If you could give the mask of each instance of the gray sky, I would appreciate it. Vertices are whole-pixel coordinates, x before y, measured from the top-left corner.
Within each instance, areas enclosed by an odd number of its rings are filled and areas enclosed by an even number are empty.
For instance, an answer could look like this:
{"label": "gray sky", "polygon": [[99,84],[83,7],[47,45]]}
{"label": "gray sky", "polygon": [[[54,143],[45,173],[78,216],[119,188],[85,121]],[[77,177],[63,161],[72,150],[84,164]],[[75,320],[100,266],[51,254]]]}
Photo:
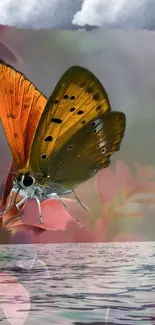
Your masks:
{"label": "gray sky", "polygon": [[113,28],[145,29],[154,30],[155,26],[154,18],[155,10],[155,4],[154,0],[107,0],[64,0],[47,0],[39,4],[38,0],[8,0],[6,1],[1,1],[0,6],[0,23],[4,25],[39,29],[40,28],[72,29],[88,26],[93,26]]}

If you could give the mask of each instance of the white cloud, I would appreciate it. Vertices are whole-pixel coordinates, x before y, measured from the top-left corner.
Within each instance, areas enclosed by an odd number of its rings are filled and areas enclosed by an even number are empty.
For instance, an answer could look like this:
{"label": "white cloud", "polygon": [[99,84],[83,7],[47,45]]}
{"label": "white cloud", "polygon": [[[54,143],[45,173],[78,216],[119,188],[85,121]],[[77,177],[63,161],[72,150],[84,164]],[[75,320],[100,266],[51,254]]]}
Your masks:
{"label": "white cloud", "polygon": [[40,2],[37,0],[0,0],[0,23],[5,25],[38,29],[43,28],[73,29],[87,25],[92,26],[104,26],[110,28],[139,28],[154,29],[155,27],[154,17],[155,13],[155,0],[79,0],[47,0]]}
{"label": "white cloud", "polygon": [[73,27],[71,21],[74,15],[80,7],[82,0],[78,0],[74,1],[70,0],[47,0],[43,1],[33,0],[0,0],[0,23],[4,25],[12,26],[25,27],[32,27],[37,29],[40,28],[55,28],[66,29],[64,28],[72,29]]}
{"label": "white cloud", "polygon": [[154,20],[155,4],[153,0],[120,0],[84,0],[81,9],[74,16],[72,23],[81,26],[85,26],[86,24],[96,26],[102,26],[118,28],[143,28],[152,29],[152,25],[155,26]]}

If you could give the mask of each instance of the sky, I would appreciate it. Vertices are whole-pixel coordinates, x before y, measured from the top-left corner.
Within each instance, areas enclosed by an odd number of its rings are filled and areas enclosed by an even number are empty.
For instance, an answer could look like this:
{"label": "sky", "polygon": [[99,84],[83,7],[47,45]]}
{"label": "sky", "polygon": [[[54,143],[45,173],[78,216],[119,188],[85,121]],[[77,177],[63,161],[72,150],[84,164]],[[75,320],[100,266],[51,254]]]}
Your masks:
{"label": "sky", "polygon": [[0,23],[4,25],[38,29],[43,28],[70,29],[74,29],[88,26],[88,29],[92,27],[97,27],[135,29],[143,29],[154,30],[155,26],[154,18],[155,8],[155,4],[154,0],[110,0],[68,0],[46,0],[40,4],[37,0],[23,0],[19,1],[11,0],[2,0],[0,3]]}

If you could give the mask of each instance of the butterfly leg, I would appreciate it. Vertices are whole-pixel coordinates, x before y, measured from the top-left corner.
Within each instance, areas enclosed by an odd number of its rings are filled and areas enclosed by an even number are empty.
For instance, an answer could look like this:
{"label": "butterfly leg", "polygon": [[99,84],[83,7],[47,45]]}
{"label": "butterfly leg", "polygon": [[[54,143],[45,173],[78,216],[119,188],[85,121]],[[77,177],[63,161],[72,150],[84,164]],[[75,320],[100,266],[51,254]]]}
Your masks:
{"label": "butterfly leg", "polygon": [[0,215],[4,215],[2,214],[7,213],[12,204],[13,200],[12,196],[13,196],[14,189],[12,189],[10,193],[10,197],[9,202],[6,208],[3,212],[0,212]]}
{"label": "butterfly leg", "polygon": [[44,224],[42,216],[41,206],[40,201],[37,196],[34,196],[34,198],[36,201],[38,206],[39,214],[40,223],[43,224]]}
{"label": "butterfly leg", "polygon": [[21,210],[19,208],[29,197],[29,195],[26,196],[20,201],[16,204],[15,202],[15,206],[18,211]]}
{"label": "butterfly leg", "polygon": [[18,195],[20,191],[20,188],[19,188],[16,193],[15,196],[14,201],[14,205],[17,211],[19,211],[16,206],[16,202]]}
{"label": "butterfly leg", "polygon": [[87,211],[90,211],[90,209],[81,202],[81,201],[74,190],[72,190],[72,194],[73,193],[75,197],[77,202]]}
{"label": "butterfly leg", "polygon": [[[33,197],[37,202],[37,203],[39,211],[40,223],[43,224],[43,220],[41,212],[41,207],[39,199],[35,196]],[[29,198],[29,195],[26,196],[18,203],[16,205],[17,210],[19,211],[19,207]]]}
{"label": "butterfly leg", "polygon": [[[67,206],[61,197],[59,197],[56,193],[55,196],[61,203],[67,211],[74,219],[77,223],[81,223],[80,222],[69,210]],[[82,226],[83,228],[83,225]]]}

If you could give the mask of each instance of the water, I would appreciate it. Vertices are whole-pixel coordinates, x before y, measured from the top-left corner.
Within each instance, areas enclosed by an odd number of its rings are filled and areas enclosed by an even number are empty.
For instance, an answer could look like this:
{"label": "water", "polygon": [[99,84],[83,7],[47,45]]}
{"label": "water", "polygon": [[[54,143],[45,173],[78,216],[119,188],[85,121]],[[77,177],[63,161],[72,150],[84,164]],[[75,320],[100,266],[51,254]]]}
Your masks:
{"label": "water", "polygon": [[[0,258],[0,294],[1,298],[0,319],[2,325],[12,324],[13,325],[20,325],[25,324],[32,325],[53,325],[80,325],[84,324],[95,325],[114,325],[118,324],[129,325],[155,325],[155,243],[149,242],[147,243],[123,243],[117,244],[113,243],[73,244],[28,245],[0,246],[1,251]],[[14,281],[8,280],[9,275],[17,280],[16,287]],[[18,283],[22,285],[24,292],[17,286]]]}

